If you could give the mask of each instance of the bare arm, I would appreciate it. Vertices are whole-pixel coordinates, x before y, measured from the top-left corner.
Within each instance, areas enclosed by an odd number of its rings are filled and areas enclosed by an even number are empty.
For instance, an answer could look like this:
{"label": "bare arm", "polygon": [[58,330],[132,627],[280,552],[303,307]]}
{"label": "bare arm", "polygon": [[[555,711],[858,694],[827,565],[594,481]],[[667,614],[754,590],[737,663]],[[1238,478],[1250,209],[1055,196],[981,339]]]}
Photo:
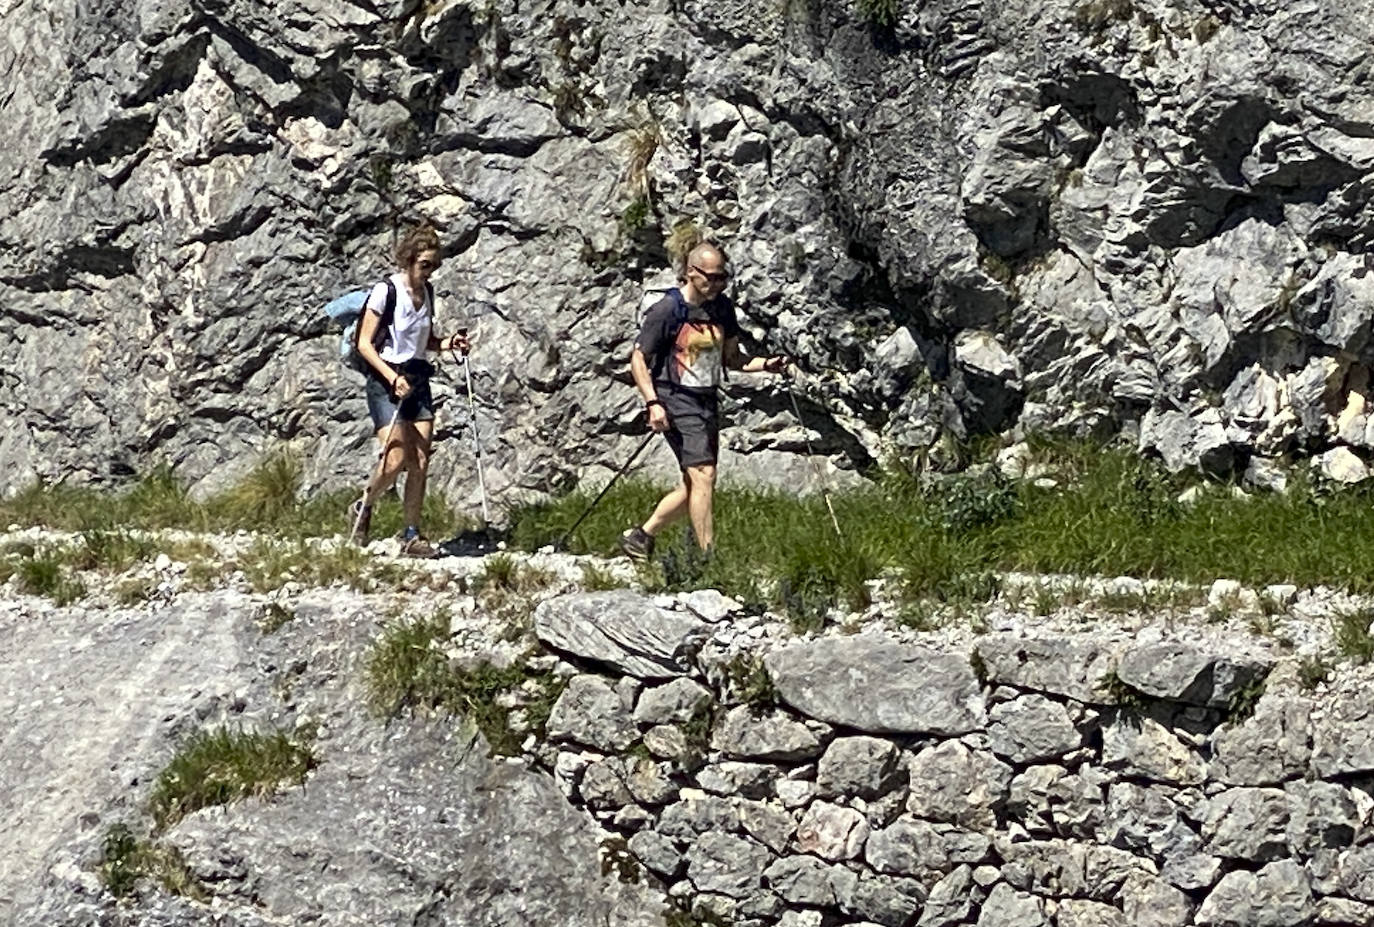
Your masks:
{"label": "bare arm", "polygon": [[381,358],[374,345],[374,341],[381,317],[370,309],[365,309],[358,322],[358,352],[375,371],[396,391],[400,378],[397,372]]}
{"label": "bare arm", "polygon": [[630,367],[633,380],[646,404],[649,424],[651,429],[658,432],[666,430],[668,426],[668,418],[663,406],[659,400],[646,359],[641,349],[636,345],[631,354]]}
{"label": "bare arm", "polygon": [[728,368],[750,373],[765,372],[776,372],[782,370],[788,361],[785,356],[753,357],[746,359],[739,347],[738,337],[730,337],[725,340],[723,347],[723,363]]}

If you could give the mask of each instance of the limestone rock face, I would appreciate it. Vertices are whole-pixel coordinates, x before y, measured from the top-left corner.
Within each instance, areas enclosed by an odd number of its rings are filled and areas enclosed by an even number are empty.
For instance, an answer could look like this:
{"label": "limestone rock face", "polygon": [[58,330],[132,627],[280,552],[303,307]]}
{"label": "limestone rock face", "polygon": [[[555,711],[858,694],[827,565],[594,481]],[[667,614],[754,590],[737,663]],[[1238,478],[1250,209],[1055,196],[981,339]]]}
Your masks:
{"label": "limestone rock face", "polygon": [[376,631],[371,610],[324,594],[302,599],[286,627],[268,636],[254,625],[255,603],[244,593],[221,591],[195,595],[157,611],[53,609],[27,617],[9,601],[0,612],[0,628],[8,643],[0,662],[0,717],[4,722],[0,809],[13,828],[0,853],[0,923],[59,925],[110,923],[187,927],[207,923],[209,907],[162,891],[145,891],[133,906],[103,891],[97,878],[105,833],[121,821],[134,826],[156,776],[187,737],[205,727],[227,726],[250,731],[313,729],[318,764],[302,786],[288,785],[269,800],[253,799],[190,813],[159,837],[161,844],[179,851],[194,881],[213,887],[216,922],[246,927],[282,923],[377,924],[404,918],[437,925],[541,923],[655,925],[658,901],[600,875],[595,830],[560,795],[551,778],[492,758],[478,735],[450,719],[377,718],[356,682],[360,659]]}
{"label": "limestone rock face", "polygon": [[[165,461],[202,493],[226,484],[283,440],[301,453],[309,487],[360,481],[371,458],[359,380],[342,369],[319,307],[388,271],[395,224],[426,218],[442,231],[449,259],[437,275],[440,327],[471,326],[477,422],[468,422],[461,365],[441,364],[435,488],[471,502],[475,425],[494,494],[517,499],[607,475],[633,448],[639,404],[624,372],[636,311],[648,287],[673,278],[664,242],[679,222],[692,220],[731,250],[747,342],[798,358],[808,421],[782,416],[770,388],[742,375],[723,462],[741,477],[800,487],[812,479],[801,430],[841,468],[922,454],[944,436],[1024,426],[1086,435],[1125,429],[1172,467],[1222,468],[1341,444],[1368,454],[1369,430],[1337,427],[1351,396],[1365,397],[1372,354],[1374,123],[1364,65],[1374,29],[1374,0],[1214,5],[1165,1],[899,4],[890,22],[867,20],[863,4],[642,4],[628,17],[614,4],[312,3],[305,7],[232,0],[201,9],[149,0],[73,5],[62,0],[9,0],[4,11],[0,235],[0,335],[8,346],[0,408],[13,425],[0,442],[6,489],[38,478],[119,481]],[[661,451],[643,466],[671,471]]]}

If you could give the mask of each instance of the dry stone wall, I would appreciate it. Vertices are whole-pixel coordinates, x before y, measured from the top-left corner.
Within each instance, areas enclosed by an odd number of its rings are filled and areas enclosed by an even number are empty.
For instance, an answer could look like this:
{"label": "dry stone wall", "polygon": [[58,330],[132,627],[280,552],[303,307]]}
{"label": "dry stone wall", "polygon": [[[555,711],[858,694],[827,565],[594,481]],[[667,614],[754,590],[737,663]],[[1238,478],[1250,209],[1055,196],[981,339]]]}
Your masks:
{"label": "dry stone wall", "polygon": [[567,595],[541,604],[534,617],[538,638],[564,655],[569,680],[548,721],[549,740],[535,750],[567,795],[621,841],[624,878],[652,882],[705,922],[796,927],[841,924],[893,927],[1184,927],[1352,927],[1374,923],[1374,738],[1370,735],[1374,692],[1352,680],[1313,692],[1299,686],[1293,664],[1239,643],[1229,647],[1180,633],[1140,642],[1106,632],[1059,636],[989,632],[962,652],[933,649],[875,631],[766,645],[731,601],[709,591],[658,600],[623,591]]}

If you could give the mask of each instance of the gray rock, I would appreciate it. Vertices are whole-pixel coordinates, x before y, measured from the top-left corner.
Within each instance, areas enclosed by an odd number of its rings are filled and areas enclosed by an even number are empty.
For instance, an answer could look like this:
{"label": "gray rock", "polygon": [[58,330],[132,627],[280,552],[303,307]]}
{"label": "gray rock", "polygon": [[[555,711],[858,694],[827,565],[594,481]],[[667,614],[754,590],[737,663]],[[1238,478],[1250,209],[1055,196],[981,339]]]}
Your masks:
{"label": "gray rock", "polygon": [[690,840],[700,834],[712,831],[738,831],[740,827],[740,814],[738,800],[706,795],[695,790],[683,789],[679,792],[679,801],[665,808],[660,816],[657,828],[664,835],[682,840]]}
{"label": "gray rock", "polygon": [[636,801],[644,806],[656,807],[669,803],[677,797],[678,789],[662,765],[647,759],[632,756],[620,758],[621,776],[626,786]]}
{"label": "gray rock", "polygon": [[1285,784],[1288,809],[1287,843],[1292,853],[1299,857],[1310,857],[1323,849],[1342,849],[1352,844],[1361,828],[1361,817],[1349,789],[1335,783],[1298,781]]}
{"label": "gray rock", "polygon": [[993,753],[1016,764],[1024,764],[1056,758],[1084,746],[1083,742],[1066,708],[1060,703],[1038,695],[1031,695],[998,704],[990,709],[987,733],[989,745]]}
{"label": "gray rock", "polygon": [[1356,927],[1374,922],[1374,906],[1347,899],[1337,898],[1322,898],[1317,901],[1317,915],[1315,923],[1324,927]]}
{"label": "gray rock", "polygon": [[841,873],[853,881],[853,875],[849,871],[809,856],[791,856],[778,860],[770,865],[764,874],[765,883],[785,901],[790,903],[820,907],[829,907],[837,904],[835,886],[832,878],[835,873]]}
{"label": "gray rock", "polygon": [[1340,893],[1362,902],[1374,904],[1374,845],[1365,845],[1359,847],[1348,849],[1339,854],[1337,864],[1337,873]]}
{"label": "gray rock", "polygon": [[1167,728],[1152,718],[1139,718],[1121,714],[1103,729],[1103,763],[1109,768],[1164,784],[1181,785],[1199,785],[1207,778],[1207,765],[1200,755],[1184,743]]}
{"label": "gray rock", "polygon": [[926,894],[919,882],[907,879],[897,879],[881,876],[868,876],[850,880],[837,890],[838,906],[843,913],[885,927],[903,927],[911,922],[916,914],[920,912]]}
{"label": "gray rock", "polygon": [[797,828],[797,823],[790,812],[771,803],[755,801],[741,801],[738,807],[740,823],[745,832],[777,854],[781,855],[786,851]]}
{"label": "gray rock", "polygon": [[1198,853],[1201,847],[1201,840],[1184,822],[1168,791],[1158,786],[1141,786],[1125,781],[1112,784],[1108,790],[1106,837],[1112,844],[1148,853],[1158,858]]}
{"label": "gray rock", "polygon": [[1224,876],[1202,904],[1195,917],[1198,924],[1219,927],[1294,927],[1310,923],[1315,919],[1317,907],[1302,866],[1288,859],[1270,863],[1257,872],[1235,871]]}
{"label": "gray rock", "polygon": [[620,764],[616,759],[591,763],[584,771],[578,788],[581,798],[591,808],[600,810],[617,809],[633,802],[634,798],[622,778]]}
{"label": "gray rock", "polygon": [[1212,738],[1212,757],[1209,763],[1209,774],[1220,781],[1234,785],[1256,786],[1276,785],[1301,776],[1306,769],[1311,755],[1310,741],[1312,732],[1311,716],[1313,705],[1311,700],[1289,692],[1268,694],[1261,697],[1252,716],[1236,724],[1219,727]]}
{"label": "gray rock", "polygon": [[1155,453],[1161,458],[1165,467],[1174,473],[1197,466],[1207,472],[1221,474],[1229,471],[1234,461],[1234,451],[1218,410],[1209,409],[1196,416],[1173,410],[1157,411],[1151,408],[1141,422],[1139,449],[1143,452]]}
{"label": "gray rock", "polygon": [[1138,875],[1126,881],[1121,893],[1122,908],[1128,924],[1150,924],[1162,927],[1185,927],[1193,922],[1194,905],[1183,892],[1156,877],[1147,875]]}
{"label": "gray rock", "polygon": [[1257,861],[1274,860],[1288,855],[1287,831],[1289,824],[1289,798],[1281,789],[1239,788],[1225,791],[1207,800],[1204,807],[1201,831],[1208,852],[1227,858]]}
{"label": "gray rock", "polygon": [[960,865],[981,863],[987,856],[992,843],[985,835],[944,824],[937,824],[905,816],[888,827],[872,831],[863,853],[867,862],[878,872],[921,879],[929,873],[943,874]]}
{"label": "gray rock", "polygon": [[804,714],[822,721],[873,733],[927,733],[958,735],[983,728],[984,714],[978,683],[965,659],[869,637],[827,639],[792,645],[768,654],[764,662],[782,700]]}
{"label": "gray rock", "polygon": [[1098,902],[1074,899],[1067,899],[1060,902],[1055,913],[1055,922],[1058,927],[1127,927],[1128,922],[1120,908]]}
{"label": "gray rock", "polygon": [[1005,882],[993,887],[981,910],[977,923],[978,927],[1052,927],[1053,922],[1046,910],[1044,901],[1035,896],[1018,892]]}
{"label": "gray rock", "polygon": [[681,873],[684,857],[672,840],[652,830],[643,830],[629,837],[627,844],[630,851],[645,867],[666,880],[676,879]]}
{"label": "gray rock", "polygon": [[1013,686],[1091,703],[1104,700],[1101,681],[1115,672],[1122,644],[1091,639],[1027,638],[1007,635],[990,635],[979,640],[975,646],[989,682]]}
{"label": "gray rock", "polygon": [[891,741],[870,737],[841,737],[832,741],[819,761],[816,780],[817,792],[821,797],[854,796],[873,800],[887,792],[902,781],[904,770],[900,763],[901,753]]}
{"label": "gray rock", "polygon": [[685,678],[678,678],[664,685],[644,689],[634,709],[634,720],[641,724],[677,724],[689,721],[698,710],[713,699],[709,690],[692,680]]}
{"label": "gray rock", "polygon": [[746,838],[717,831],[711,831],[702,835],[687,852],[688,878],[700,892],[719,894],[738,899],[746,898],[761,887],[763,874],[772,861],[772,854],[765,848]]}
{"label": "gray rock", "polygon": [[1120,679],[1138,691],[1157,698],[1216,708],[1226,708],[1237,694],[1247,687],[1263,681],[1269,668],[1258,662],[1235,659],[1202,651],[1181,642],[1167,641],[1134,647],[1124,652],[1117,670]]}
{"label": "gray rock", "polygon": [[553,706],[546,728],[549,737],[556,741],[572,741],[610,753],[626,749],[638,738],[639,732],[621,699],[609,682],[603,677],[583,674],[572,678]]}
{"label": "gray rock", "polygon": [[685,735],[679,728],[668,726],[656,726],[643,733],[643,740],[645,747],[654,757],[672,760],[683,758],[688,754],[689,750]]}
{"label": "gray rock", "polygon": [[712,735],[712,748],[734,758],[785,761],[802,761],[820,756],[824,745],[807,726],[779,710],[759,714],[750,706],[741,705],[730,710],[717,723]]}
{"label": "gray rock", "polygon": [[1374,772],[1374,694],[1365,687],[1347,687],[1339,690],[1336,697],[1327,702],[1325,711],[1313,730],[1313,746],[1312,765],[1319,777],[1326,778],[1354,774],[1366,774]]}
{"label": "gray rock", "polygon": [[972,827],[989,827],[994,823],[997,811],[1005,804],[1012,775],[1012,769],[988,752],[971,750],[959,741],[944,741],[917,754],[910,762],[907,809],[920,817]]}
{"label": "gray rock", "polygon": [[665,679],[683,675],[687,668],[686,653],[706,637],[708,626],[692,614],[659,608],[647,597],[625,590],[612,590],[607,592],[574,593],[545,600],[534,611],[534,630],[540,641],[553,648],[581,658],[606,664],[618,671],[644,679]]}
{"label": "gray rock", "polygon": [[797,827],[795,837],[798,850],[832,861],[850,860],[859,857],[871,830],[867,820],[860,812],[818,800],[809,807]]}
{"label": "gray rock", "polygon": [[951,927],[964,921],[972,912],[972,869],[967,865],[960,865],[947,873],[932,887],[925,901],[917,927]]}
{"label": "gray rock", "polygon": [[755,799],[765,798],[773,793],[775,782],[782,778],[783,772],[776,766],[767,764],[732,761],[725,761],[701,767],[695,774],[697,784],[706,791],[723,795],[736,794],[746,798]]}

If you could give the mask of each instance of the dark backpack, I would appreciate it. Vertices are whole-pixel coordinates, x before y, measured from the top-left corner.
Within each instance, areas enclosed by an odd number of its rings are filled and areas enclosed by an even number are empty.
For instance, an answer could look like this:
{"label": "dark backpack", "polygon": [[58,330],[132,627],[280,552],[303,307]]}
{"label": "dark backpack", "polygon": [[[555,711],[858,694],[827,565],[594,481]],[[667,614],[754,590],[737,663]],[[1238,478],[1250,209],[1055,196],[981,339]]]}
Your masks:
{"label": "dark backpack", "polygon": [[[371,289],[351,291],[335,299],[324,307],[325,314],[336,323],[342,326],[338,350],[341,363],[349,369],[366,374],[372,369],[359,350],[360,323]],[[395,313],[397,294],[394,282],[388,277],[383,281],[386,287],[385,303],[373,340],[373,349],[379,351],[384,347]],[[426,282],[426,296],[433,313],[434,294],[432,285]]]}

